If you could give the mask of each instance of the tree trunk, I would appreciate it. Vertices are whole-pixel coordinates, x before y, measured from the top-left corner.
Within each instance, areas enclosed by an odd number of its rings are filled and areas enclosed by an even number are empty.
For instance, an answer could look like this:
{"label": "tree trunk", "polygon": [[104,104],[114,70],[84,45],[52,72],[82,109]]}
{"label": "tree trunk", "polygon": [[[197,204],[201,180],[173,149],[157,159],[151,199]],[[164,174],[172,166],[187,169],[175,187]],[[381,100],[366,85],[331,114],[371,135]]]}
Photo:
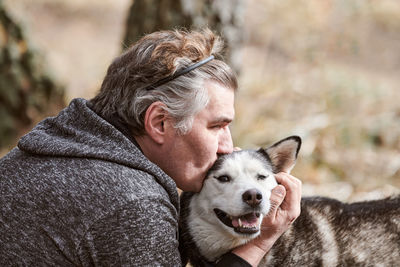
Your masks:
{"label": "tree trunk", "polygon": [[128,16],[124,41],[124,47],[128,46],[139,39],[144,34],[159,30],[164,30],[178,28],[196,29],[207,26],[222,35],[226,42],[227,47],[226,56],[227,61],[238,73],[240,60],[239,51],[244,39],[243,26],[243,18],[244,0],[220,0],[216,1],[210,0],[134,0],[129,12]]}
{"label": "tree trunk", "polygon": [[9,15],[0,0],[0,119],[0,149],[6,149],[16,141],[20,134],[32,127],[34,122],[64,105],[63,92],[63,88],[55,84],[49,75],[45,73],[39,57],[36,52],[29,48],[27,41],[21,28]]}

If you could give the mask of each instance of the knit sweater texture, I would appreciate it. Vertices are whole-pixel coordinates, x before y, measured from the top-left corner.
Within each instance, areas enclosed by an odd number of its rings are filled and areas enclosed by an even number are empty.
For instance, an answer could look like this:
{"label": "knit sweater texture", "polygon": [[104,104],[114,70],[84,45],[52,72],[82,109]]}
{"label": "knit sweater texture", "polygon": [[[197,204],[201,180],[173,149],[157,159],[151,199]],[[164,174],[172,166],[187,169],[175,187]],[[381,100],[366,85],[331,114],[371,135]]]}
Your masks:
{"label": "knit sweater texture", "polygon": [[130,140],[112,125],[91,110],[84,99],[74,99],[68,107],[63,110],[55,117],[45,119],[19,141],[18,146],[0,160],[0,266],[177,266],[181,265],[177,237],[179,206],[178,193],[174,181],[157,166],[148,160]]}

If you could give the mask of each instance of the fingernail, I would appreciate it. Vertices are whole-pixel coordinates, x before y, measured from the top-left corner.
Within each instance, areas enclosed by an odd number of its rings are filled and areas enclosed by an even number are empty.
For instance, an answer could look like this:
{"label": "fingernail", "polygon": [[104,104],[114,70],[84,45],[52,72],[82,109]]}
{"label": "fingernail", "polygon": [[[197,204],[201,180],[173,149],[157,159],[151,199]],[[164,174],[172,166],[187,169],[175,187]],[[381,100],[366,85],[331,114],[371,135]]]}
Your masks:
{"label": "fingernail", "polygon": [[281,186],[277,186],[274,190],[275,193],[280,196],[284,196],[285,192],[283,188]]}

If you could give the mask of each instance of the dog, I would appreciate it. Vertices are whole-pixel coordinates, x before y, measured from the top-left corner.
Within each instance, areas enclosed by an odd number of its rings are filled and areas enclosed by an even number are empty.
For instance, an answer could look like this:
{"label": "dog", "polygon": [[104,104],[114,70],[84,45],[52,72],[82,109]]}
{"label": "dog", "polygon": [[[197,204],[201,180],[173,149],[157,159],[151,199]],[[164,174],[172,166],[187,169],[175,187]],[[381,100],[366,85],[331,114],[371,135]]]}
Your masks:
{"label": "dog", "polygon": [[[290,136],[269,147],[256,150],[243,150],[220,156],[208,172],[201,191],[197,193],[185,192],[181,194],[180,229],[180,247],[183,266],[189,261],[192,266],[206,266],[218,262],[221,256],[235,248],[259,236],[261,222],[271,208],[269,200],[272,190],[277,184],[273,174],[283,171],[288,172],[294,167],[301,144],[301,139],[297,136]],[[385,199],[347,204],[330,198],[318,197],[303,198],[301,204],[301,214],[289,228],[277,241],[261,262],[259,266],[400,266],[400,195]]]}

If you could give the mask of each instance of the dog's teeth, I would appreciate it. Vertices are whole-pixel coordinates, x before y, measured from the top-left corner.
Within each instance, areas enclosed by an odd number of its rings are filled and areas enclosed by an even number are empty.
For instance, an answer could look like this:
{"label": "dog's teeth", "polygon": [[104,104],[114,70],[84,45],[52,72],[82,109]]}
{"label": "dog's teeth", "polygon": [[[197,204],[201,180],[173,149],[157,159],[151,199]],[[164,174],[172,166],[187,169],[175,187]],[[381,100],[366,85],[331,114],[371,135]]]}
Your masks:
{"label": "dog's teeth", "polygon": [[239,217],[238,220],[239,227],[242,227],[242,223]]}

